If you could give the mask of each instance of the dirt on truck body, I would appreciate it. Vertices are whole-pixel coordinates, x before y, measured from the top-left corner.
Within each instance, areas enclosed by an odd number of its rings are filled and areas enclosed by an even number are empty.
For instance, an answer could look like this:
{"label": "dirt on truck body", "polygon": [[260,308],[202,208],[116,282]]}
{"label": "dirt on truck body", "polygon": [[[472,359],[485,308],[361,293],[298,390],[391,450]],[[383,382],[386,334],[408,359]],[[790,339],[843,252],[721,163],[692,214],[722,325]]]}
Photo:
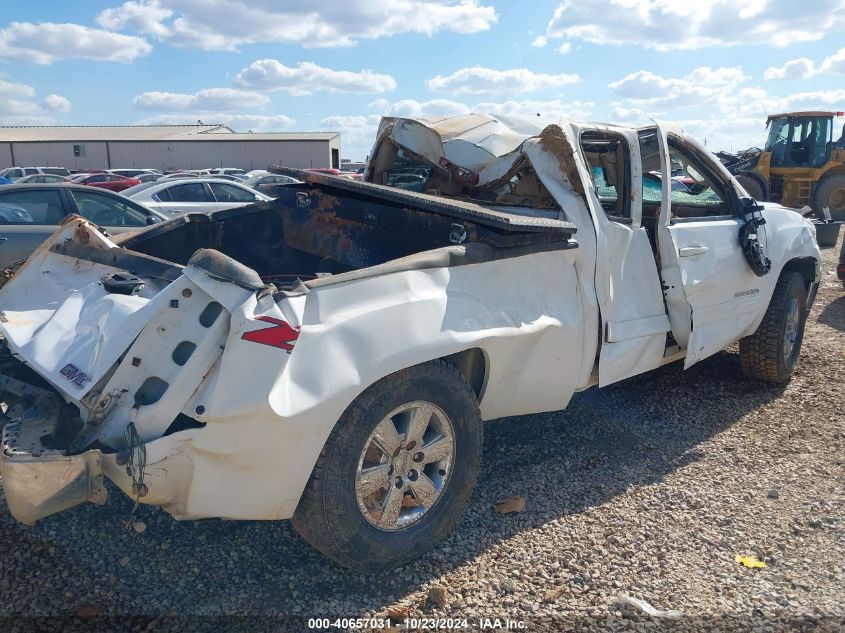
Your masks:
{"label": "dirt on truck body", "polygon": [[399,565],[425,553],[457,523],[478,474],[483,420],[565,408],[576,391],[609,384],[683,358],[686,368],[738,341],[743,370],[750,379],[786,382],[799,358],[804,321],[819,279],[819,253],[811,223],[779,205],[758,205],[706,149],[670,125],[636,129],[563,121],[547,126],[481,114],[429,121],[387,118],[382,122],[363,183],[317,173],[297,173],[301,183],[277,187],[275,201],[207,214],[188,214],[114,240],[78,216],[59,228],[1,288],[0,388],[7,407],[0,468],[7,501],[15,517],[27,523],[86,501],[103,503],[105,477],[138,502],[160,506],[176,518],[288,519],[311,544],[344,566],[371,571]]}

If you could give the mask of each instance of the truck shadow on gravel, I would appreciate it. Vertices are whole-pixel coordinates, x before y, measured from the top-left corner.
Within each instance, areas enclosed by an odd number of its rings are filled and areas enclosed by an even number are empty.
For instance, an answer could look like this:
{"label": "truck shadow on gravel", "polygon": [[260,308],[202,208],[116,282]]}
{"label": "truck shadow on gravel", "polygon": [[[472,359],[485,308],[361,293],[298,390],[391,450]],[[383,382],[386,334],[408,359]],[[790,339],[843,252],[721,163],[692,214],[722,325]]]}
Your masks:
{"label": "truck shadow on gravel", "polygon": [[[169,613],[221,616],[232,614],[282,618],[293,615],[340,617],[381,610],[514,535],[609,502],[629,488],[658,482],[671,472],[700,458],[697,446],[738,421],[744,414],[781,396],[782,388],[749,382],[742,377],[736,353],[723,352],[683,373],[680,362],[604,389],[577,394],[567,411],[499,420],[486,426],[482,471],[466,515],[455,534],[421,560],[399,571],[368,577],[339,568],[312,550],[286,522],[174,521],[162,510],[141,506],[134,516],[145,527],[140,533],[125,524],[133,504],[113,487],[106,507],[83,506],[44,520],[32,529],[12,520],[2,499],[0,551],[4,572],[0,577],[1,615],[72,615],[85,608],[90,614],[162,617]],[[521,514],[497,515],[490,509],[495,500],[511,494],[527,498],[527,509]]]}
{"label": "truck shadow on gravel", "polygon": [[818,322],[833,328],[839,331],[845,331],[845,296],[842,296],[825,306],[818,318]]}

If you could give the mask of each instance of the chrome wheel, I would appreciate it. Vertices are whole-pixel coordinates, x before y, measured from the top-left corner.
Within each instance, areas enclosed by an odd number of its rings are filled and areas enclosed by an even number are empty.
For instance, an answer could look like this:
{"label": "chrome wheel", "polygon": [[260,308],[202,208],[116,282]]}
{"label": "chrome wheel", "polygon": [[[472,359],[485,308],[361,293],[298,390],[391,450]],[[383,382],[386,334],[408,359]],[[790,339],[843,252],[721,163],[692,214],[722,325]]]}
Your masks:
{"label": "chrome wheel", "polygon": [[783,345],[783,353],[785,359],[789,359],[792,355],[796,346],[800,329],[801,316],[801,312],[799,303],[794,297],[789,304],[786,318]]}
{"label": "chrome wheel", "polygon": [[357,504],[365,519],[376,528],[386,531],[395,531],[405,528],[419,520],[437,503],[448,482],[454,458],[455,440],[451,421],[441,408],[427,401],[413,401],[396,408],[381,420],[366,442],[358,463],[355,486]]}

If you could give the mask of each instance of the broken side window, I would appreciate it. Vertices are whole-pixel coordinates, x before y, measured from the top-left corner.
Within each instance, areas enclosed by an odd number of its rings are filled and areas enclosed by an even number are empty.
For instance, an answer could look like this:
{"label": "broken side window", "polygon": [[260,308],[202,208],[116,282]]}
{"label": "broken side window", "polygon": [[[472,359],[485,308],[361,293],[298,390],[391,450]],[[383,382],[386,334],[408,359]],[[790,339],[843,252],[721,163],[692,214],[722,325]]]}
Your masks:
{"label": "broken side window", "polygon": [[593,186],[608,219],[623,223],[631,223],[630,184],[630,150],[624,137],[611,132],[595,131],[586,131],[581,136],[581,148],[591,176]]}
{"label": "broken side window", "polygon": [[696,154],[679,139],[669,137],[669,152],[672,162],[682,165],[680,175],[672,176],[671,189],[672,214],[674,218],[688,218],[722,216],[732,216],[732,210],[725,183]]}

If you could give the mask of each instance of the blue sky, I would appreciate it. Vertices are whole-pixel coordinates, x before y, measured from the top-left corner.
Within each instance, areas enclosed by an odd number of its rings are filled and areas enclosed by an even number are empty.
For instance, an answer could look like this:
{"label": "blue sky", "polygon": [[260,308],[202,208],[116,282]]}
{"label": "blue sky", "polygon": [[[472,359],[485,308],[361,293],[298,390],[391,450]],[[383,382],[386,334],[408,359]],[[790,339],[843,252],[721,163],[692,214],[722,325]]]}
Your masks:
{"label": "blue sky", "polygon": [[796,10],[792,0],[587,0],[518,2],[509,0],[382,0],[371,3],[321,0],[109,0],[98,2],[13,3],[5,7],[0,25],[0,124],[103,124],[224,122],[238,131],[341,131],[344,158],[362,159],[371,145],[379,115],[426,116],[481,110],[553,119],[564,117],[641,124],[652,118],[677,121],[716,150],[762,144],[766,112],[815,108],[845,110],[845,0],[817,0]]}

